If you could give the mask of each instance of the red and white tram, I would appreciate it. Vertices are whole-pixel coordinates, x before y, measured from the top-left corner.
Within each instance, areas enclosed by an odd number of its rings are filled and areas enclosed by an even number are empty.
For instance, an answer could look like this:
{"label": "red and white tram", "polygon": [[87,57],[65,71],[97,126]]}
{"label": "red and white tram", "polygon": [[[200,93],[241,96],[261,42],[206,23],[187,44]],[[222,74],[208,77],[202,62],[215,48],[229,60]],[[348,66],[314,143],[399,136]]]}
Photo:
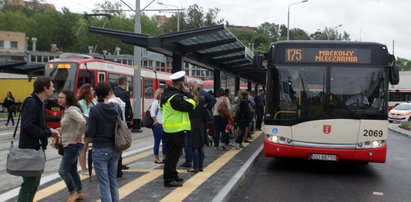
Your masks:
{"label": "red and white tram", "polygon": [[[117,79],[121,76],[126,76],[128,83],[128,89],[131,98],[133,97],[133,76],[134,70],[132,66],[122,64],[93,58],[87,55],[67,54],[68,55],[63,54],[59,59],[52,60],[47,63],[45,67],[45,75],[52,77],[56,89],[55,96],[53,96],[47,101],[46,110],[47,123],[49,127],[55,128],[60,126],[60,118],[63,112],[63,108],[59,107],[57,103],[57,93],[63,89],[72,90],[76,95],[81,85],[89,82],[92,86],[96,86],[101,81],[108,81],[111,85],[113,89],[117,86]],[[143,112],[147,110],[154,98],[155,91],[162,86],[171,85],[171,80],[169,79],[170,73],[154,71],[149,69],[141,68],[142,86],[142,100],[139,104]],[[201,79],[193,77],[187,77],[188,80],[201,80]],[[133,99],[131,99],[132,105],[134,107]]]}

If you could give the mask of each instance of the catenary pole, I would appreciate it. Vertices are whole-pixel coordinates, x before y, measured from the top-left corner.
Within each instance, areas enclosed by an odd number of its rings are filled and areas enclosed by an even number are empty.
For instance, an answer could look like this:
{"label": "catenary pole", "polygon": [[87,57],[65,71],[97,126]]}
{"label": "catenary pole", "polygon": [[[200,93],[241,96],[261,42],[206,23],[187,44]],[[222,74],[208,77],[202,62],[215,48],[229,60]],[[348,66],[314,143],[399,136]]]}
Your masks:
{"label": "catenary pole", "polygon": [[[134,74],[133,79],[134,77],[133,98],[133,122],[134,124],[132,130],[134,132],[142,132],[141,129],[141,109],[142,105],[141,100],[141,91],[142,87],[141,76],[141,51],[142,53],[141,47],[135,46],[134,47]],[[140,0],[136,0],[135,15],[135,21],[134,32],[137,33],[141,33],[140,12]]]}

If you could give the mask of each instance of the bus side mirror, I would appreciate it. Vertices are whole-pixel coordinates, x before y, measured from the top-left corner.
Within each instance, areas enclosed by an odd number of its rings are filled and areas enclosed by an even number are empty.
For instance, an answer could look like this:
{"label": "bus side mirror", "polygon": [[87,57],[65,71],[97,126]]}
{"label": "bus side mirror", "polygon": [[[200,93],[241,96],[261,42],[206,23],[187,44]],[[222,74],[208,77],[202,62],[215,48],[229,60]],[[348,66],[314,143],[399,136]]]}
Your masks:
{"label": "bus side mirror", "polygon": [[254,55],[253,60],[253,66],[255,70],[260,70],[264,69],[264,59],[265,61],[264,53],[258,52]]}
{"label": "bus side mirror", "polygon": [[389,72],[389,76],[390,82],[392,85],[396,85],[398,84],[400,80],[399,75],[399,70],[398,66],[394,65],[390,67]]}

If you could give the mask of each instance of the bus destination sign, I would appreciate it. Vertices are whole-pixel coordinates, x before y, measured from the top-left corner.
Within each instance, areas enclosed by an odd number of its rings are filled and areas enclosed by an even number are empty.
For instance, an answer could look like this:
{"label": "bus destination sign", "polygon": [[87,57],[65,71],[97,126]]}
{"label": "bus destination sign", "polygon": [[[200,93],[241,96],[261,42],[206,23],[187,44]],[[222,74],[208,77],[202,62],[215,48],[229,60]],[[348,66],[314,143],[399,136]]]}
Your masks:
{"label": "bus destination sign", "polygon": [[371,63],[371,49],[353,49],[331,48],[287,48],[285,54],[285,62],[289,62],[296,63],[300,62],[305,63],[350,63],[363,64],[367,64]]}

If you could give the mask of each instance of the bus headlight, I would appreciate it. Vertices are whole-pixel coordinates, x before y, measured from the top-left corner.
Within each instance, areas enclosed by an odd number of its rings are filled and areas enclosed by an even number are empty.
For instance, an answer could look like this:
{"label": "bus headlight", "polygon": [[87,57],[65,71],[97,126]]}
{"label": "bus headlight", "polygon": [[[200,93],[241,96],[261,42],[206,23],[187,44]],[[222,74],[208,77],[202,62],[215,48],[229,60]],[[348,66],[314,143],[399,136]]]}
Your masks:
{"label": "bus headlight", "polygon": [[291,139],[275,135],[267,134],[266,136],[266,140],[273,143],[283,144],[288,145],[292,145],[292,141],[293,142]]}
{"label": "bus headlight", "polygon": [[364,149],[377,148],[384,147],[386,143],[386,141],[384,140],[375,140],[373,141],[369,141],[361,142],[357,143],[356,149]]}

